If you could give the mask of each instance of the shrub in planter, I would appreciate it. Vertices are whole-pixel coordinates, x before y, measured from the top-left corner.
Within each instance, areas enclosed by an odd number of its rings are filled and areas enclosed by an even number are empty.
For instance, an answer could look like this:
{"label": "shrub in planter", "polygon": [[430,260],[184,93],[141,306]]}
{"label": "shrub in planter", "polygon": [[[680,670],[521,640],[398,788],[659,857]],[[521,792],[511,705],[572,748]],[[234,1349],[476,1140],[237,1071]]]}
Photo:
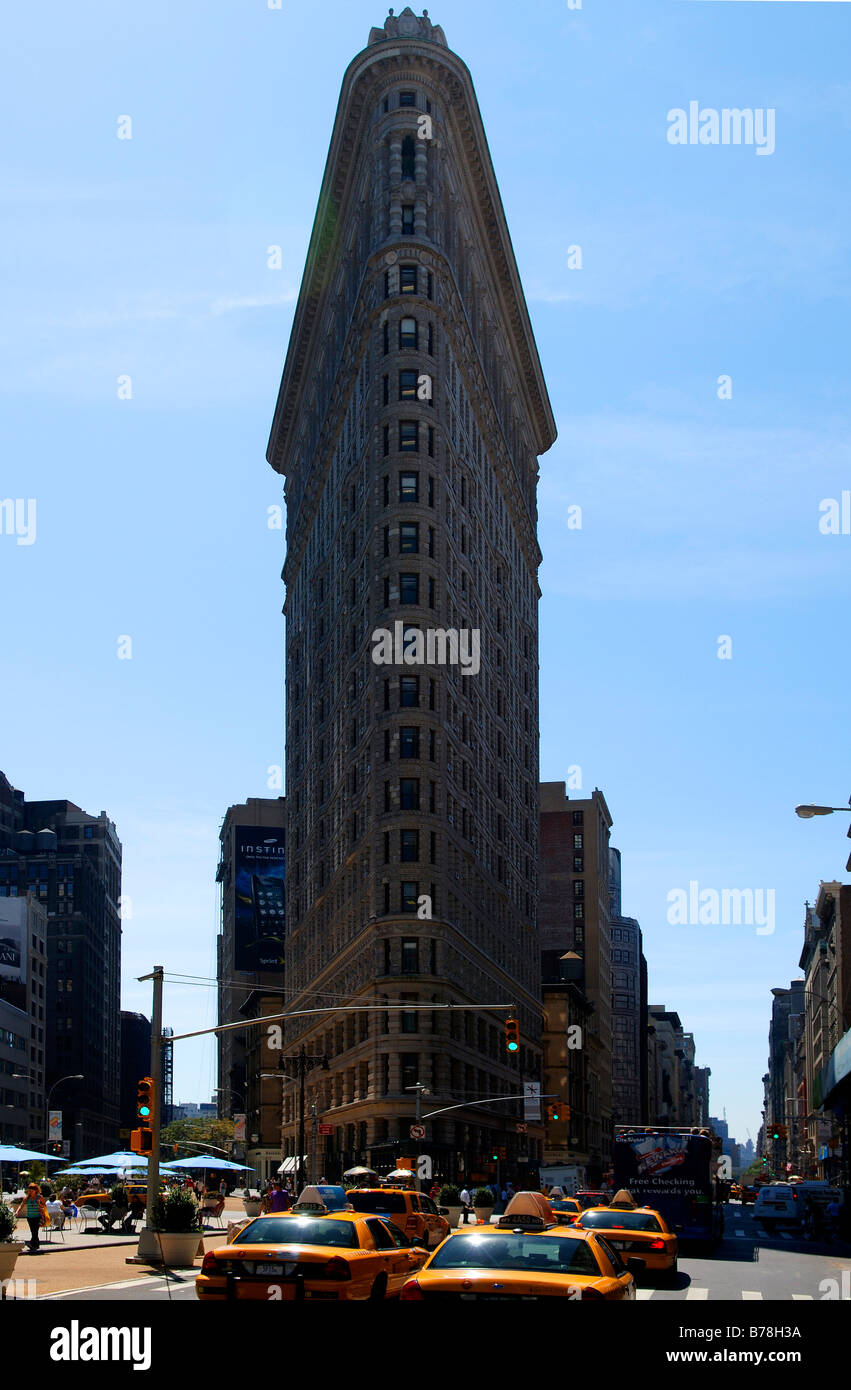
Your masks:
{"label": "shrub in planter", "polygon": [[460,1191],[457,1186],[449,1185],[444,1185],[440,1190],[438,1198],[438,1205],[451,1207],[453,1206],[461,1206]]}
{"label": "shrub in planter", "polygon": [[13,1241],[16,1228],[16,1218],[13,1209],[5,1202],[0,1199],[0,1243],[4,1243]]}
{"label": "shrub in planter", "polygon": [[493,1193],[488,1187],[481,1187],[475,1190],[473,1198],[473,1204],[474,1208],[493,1208],[495,1204],[495,1198]]}
{"label": "shrub in planter", "polygon": [[154,1204],[153,1219],[151,1224],[153,1230],[165,1233],[181,1233],[200,1232],[201,1228],[198,1203],[193,1193],[183,1187],[172,1189],[161,1195]]}

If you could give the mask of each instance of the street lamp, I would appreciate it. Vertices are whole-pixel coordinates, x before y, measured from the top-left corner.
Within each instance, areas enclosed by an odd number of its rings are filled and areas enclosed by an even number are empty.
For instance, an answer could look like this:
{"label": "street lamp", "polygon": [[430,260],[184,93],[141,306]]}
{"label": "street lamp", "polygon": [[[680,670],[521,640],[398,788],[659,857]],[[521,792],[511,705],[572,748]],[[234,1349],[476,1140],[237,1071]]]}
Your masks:
{"label": "street lamp", "polygon": [[45,1106],[45,1130],[47,1139],[49,1142],[49,1116],[50,1104],[53,1093],[63,1082],[73,1079],[85,1079],[84,1074],[70,1074],[57,1080],[49,1090]]}
{"label": "street lamp", "polygon": [[800,805],[795,808],[795,813],[801,818],[808,819],[817,816],[821,816],[831,814],[836,812],[845,813],[848,811],[848,807],[832,807],[811,804],[807,805]]}

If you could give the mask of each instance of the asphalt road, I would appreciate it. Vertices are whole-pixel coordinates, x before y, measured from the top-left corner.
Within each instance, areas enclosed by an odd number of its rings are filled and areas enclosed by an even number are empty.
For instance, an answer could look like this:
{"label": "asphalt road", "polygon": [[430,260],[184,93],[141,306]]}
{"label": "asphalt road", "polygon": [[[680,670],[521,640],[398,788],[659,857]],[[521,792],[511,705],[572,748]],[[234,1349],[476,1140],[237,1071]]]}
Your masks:
{"label": "asphalt road", "polygon": [[[639,1282],[638,1301],[682,1300],[783,1301],[851,1298],[851,1246],[802,1240],[792,1232],[776,1232],[767,1238],[754,1224],[751,1208],[732,1201],[725,1210],[725,1239],[711,1259],[681,1253],[676,1287],[647,1278]],[[195,1300],[194,1275],[187,1269],[168,1278],[146,1276],[145,1280],[128,1280],[88,1290],[53,1295],[51,1301],[104,1301],[131,1302]]]}

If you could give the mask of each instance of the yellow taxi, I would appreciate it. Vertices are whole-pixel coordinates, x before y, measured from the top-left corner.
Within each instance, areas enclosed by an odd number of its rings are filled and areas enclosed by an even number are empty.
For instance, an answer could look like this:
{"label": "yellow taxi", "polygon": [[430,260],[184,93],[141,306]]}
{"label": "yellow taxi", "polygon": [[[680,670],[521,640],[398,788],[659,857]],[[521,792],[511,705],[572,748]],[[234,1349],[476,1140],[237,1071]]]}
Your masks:
{"label": "yellow taxi", "polygon": [[668,1273],[673,1279],[678,1273],[678,1243],[676,1235],[670,1230],[663,1216],[657,1211],[648,1207],[627,1209],[608,1206],[586,1209],[577,1223],[578,1228],[599,1233],[623,1258],[637,1256],[643,1260],[648,1271]]}
{"label": "yellow taxi", "polygon": [[549,1201],[553,1211],[561,1219],[570,1224],[581,1215],[583,1209],[580,1202],[576,1198],[560,1197],[554,1198],[550,1193]]}
{"label": "yellow taxi", "polygon": [[428,1256],[424,1248],[413,1246],[399,1228],[375,1215],[344,1210],[330,1211],[312,1198],[308,1188],[292,1211],[255,1217],[235,1233],[233,1241],[206,1253],[195,1282],[196,1296],[202,1301],[382,1300],[397,1296],[413,1272],[419,1270]]}
{"label": "yellow taxi", "polygon": [[429,1249],[435,1248],[446,1238],[451,1228],[447,1218],[441,1215],[434,1201],[425,1194],[406,1189],[370,1188],[359,1188],[346,1192],[346,1200],[353,1210],[377,1215],[386,1222],[392,1222],[410,1239],[416,1239],[419,1244]]}
{"label": "yellow taxi", "polygon": [[421,1271],[407,1281],[401,1292],[402,1301],[419,1301],[442,1297],[462,1301],[536,1301],[553,1295],[583,1301],[622,1301],[635,1299],[634,1271],[644,1266],[638,1256],[625,1262],[602,1235],[560,1222],[543,1193],[515,1193],[498,1223],[453,1231],[430,1256]]}

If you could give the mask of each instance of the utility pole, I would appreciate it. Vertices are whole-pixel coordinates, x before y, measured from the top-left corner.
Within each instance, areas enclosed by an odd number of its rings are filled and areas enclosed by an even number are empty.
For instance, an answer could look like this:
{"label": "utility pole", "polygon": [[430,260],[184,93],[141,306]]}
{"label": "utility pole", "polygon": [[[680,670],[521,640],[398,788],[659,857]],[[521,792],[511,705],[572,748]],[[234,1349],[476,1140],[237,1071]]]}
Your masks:
{"label": "utility pole", "polygon": [[298,1149],[296,1167],[296,1186],[297,1192],[299,1187],[299,1180],[304,1187],[304,1157],[305,1135],[305,1100],[307,1057],[305,1044],[302,1044],[298,1057],[299,1093],[299,1116]]}

